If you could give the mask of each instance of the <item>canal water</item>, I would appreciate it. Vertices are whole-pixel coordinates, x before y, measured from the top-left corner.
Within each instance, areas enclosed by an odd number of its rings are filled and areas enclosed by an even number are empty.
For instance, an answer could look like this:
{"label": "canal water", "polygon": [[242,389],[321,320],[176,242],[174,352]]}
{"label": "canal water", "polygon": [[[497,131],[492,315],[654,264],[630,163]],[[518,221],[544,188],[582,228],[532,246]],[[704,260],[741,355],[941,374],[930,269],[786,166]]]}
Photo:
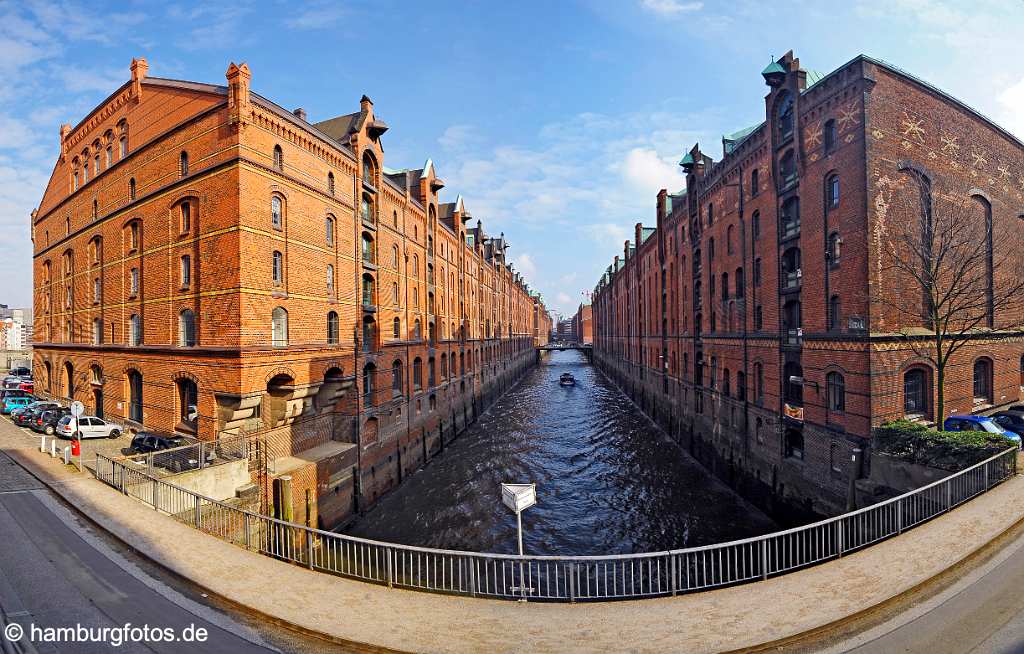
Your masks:
{"label": "canal water", "polygon": [[[525,553],[540,555],[585,555],[634,553],[704,545],[767,533],[778,528],[771,519],[730,490],[668,439],[579,352],[567,350],[543,354],[540,365],[495,404],[438,456],[343,531],[355,536],[412,545],[496,553],[516,552],[516,518],[501,502],[500,483],[537,483],[538,504],[523,513]],[[576,387],[560,387],[557,378],[566,370],[576,376]]]}

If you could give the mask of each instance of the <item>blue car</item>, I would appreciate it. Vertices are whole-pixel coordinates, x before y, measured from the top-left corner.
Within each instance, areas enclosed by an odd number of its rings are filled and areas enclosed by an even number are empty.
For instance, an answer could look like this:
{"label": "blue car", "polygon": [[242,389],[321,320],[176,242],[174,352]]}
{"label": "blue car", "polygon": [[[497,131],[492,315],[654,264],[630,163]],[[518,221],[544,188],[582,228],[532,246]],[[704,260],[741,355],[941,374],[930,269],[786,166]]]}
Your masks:
{"label": "blue car", "polygon": [[7,397],[0,411],[4,414],[10,414],[12,410],[26,406],[36,401],[35,398],[28,396],[21,396],[17,397]]}
{"label": "blue car", "polygon": [[1003,436],[1015,442],[1020,446],[1022,440],[1020,435],[1006,429],[990,417],[986,416],[964,415],[953,415],[946,418],[943,427],[944,431],[980,431]]}

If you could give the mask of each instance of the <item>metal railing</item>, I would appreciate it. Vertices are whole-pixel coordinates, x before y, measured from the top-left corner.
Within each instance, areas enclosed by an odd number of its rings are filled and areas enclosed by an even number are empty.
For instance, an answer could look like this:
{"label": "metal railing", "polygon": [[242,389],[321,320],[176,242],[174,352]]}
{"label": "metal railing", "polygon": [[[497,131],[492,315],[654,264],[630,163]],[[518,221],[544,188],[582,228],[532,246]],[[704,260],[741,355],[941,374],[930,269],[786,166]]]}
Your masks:
{"label": "metal railing", "polygon": [[957,473],[906,494],[843,515],[796,528],[727,543],[652,553],[599,556],[518,556],[423,548],[363,539],[288,523],[231,506],[176,486],[113,459],[98,454],[96,477],[118,490],[207,533],[244,548],[316,570],[393,587],[469,596],[550,601],[589,601],[667,596],[759,580],[836,558],[898,534],[947,511],[1016,474],[1017,449],[1010,449]]}
{"label": "metal railing", "polygon": [[132,462],[135,469],[143,469],[149,474],[155,476],[191,471],[249,458],[251,445],[254,440],[253,435],[241,435],[208,440],[187,439],[193,442],[180,446],[143,454],[125,456],[123,460]]}

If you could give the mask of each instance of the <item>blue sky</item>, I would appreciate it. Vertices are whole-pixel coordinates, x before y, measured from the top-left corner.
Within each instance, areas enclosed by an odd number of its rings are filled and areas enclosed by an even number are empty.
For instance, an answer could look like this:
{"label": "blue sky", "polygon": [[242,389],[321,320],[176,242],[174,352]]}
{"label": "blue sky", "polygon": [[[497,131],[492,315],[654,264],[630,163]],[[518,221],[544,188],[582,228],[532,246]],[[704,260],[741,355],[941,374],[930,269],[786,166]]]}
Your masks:
{"label": "blue sky", "polygon": [[151,75],[223,84],[228,62],[249,62],[254,90],[288,108],[305,107],[312,122],[356,110],[362,93],[374,99],[376,111],[392,128],[383,139],[388,167],[420,166],[428,156],[435,161],[450,200],[459,192],[490,233],[506,232],[516,264],[556,311],[572,312],[639,221],[652,224],[657,189],[679,190],[684,184],[676,162],[697,140],[718,159],[721,135],[762,121],[765,87],[759,73],[772,56],[793,49],[805,67],[828,72],[862,52],[889,61],[956,95],[1020,136],[1024,136],[1024,6],[1020,0],[943,3],[926,0],[832,3],[708,2],[672,0],[465,2],[249,2],[238,0],[223,4],[0,2],[0,304],[29,305],[31,297],[30,211],[37,205],[57,155],[59,124],[75,122],[128,78],[131,57],[147,57]]}

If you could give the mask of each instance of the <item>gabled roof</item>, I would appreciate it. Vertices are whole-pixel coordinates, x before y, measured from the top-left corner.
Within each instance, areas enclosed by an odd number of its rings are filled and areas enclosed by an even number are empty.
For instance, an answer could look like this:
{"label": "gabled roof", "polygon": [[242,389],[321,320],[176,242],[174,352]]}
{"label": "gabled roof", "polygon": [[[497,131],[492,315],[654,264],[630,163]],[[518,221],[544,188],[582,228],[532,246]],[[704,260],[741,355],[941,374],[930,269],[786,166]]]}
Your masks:
{"label": "gabled roof", "polygon": [[316,123],[313,125],[336,140],[343,143],[348,143],[352,134],[359,132],[362,128],[368,116],[368,112],[364,111],[357,112],[340,116]]}
{"label": "gabled roof", "polygon": [[728,155],[765,124],[763,120],[762,122],[757,124],[722,137],[724,154]]}
{"label": "gabled roof", "polygon": [[641,227],[641,244],[645,242],[656,232],[656,228],[652,227]]}

